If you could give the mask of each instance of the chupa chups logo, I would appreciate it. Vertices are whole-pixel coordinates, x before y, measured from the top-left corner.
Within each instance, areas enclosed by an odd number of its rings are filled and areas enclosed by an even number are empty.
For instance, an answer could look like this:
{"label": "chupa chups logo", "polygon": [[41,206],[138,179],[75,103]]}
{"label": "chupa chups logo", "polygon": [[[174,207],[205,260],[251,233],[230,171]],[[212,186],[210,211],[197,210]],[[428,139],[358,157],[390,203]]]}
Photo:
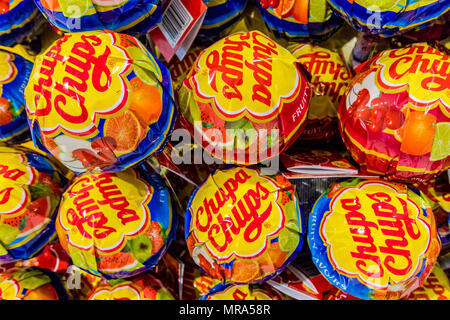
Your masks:
{"label": "chupa chups logo", "polygon": [[414,88],[414,90],[409,90],[409,94],[410,102],[419,107],[424,106],[428,106],[438,101],[444,105],[448,111],[450,107],[450,57],[444,53],[426,44],[414,44],[416,45],[398,49],[388,50],[382,53],[373,64],[378,70],[376,76],[377,84],[380,90],[390,93],[400,92],[407,87]]}
{"label": "chupa chups logo", "polygon": [[335,196],[330,204],[330,211],[325,214],[320,227],[320,235],[326,247],[329,259],[334,268],[340,273],[351,277],[355,277],[368,286],[375,289],[385,289],[390,285],[406,281],[415,276],[422,266],[425,255],[430,245],[430,227],[428,219],[422,215],[421,209],[413,202],[407,198],[406,189],[401,191],[381,182],[362,182],[358,186],[345,188]]}
{"label": "chupa chups logo", "polygon": [[91,295],[86,299],[89,300],[141,300],[141,296],[139,288],[135,287],[132,282],[128,282],[120,284],[110,287],[102,287],[98,288],[91,293]]}
{"label": "chupa chups logo", "polygon": [[[94,246],[99,251],[112,254],[121,250],[127,238],[137,236],[144,231],[150,220],[150,212],[147,206],[153,196],[153,188],[138,177],[134,171],[125,171],[127,172],[108,173],[80,176],[64,194],[64,200],[59,213],[58,222],[64,230],[70,232],[69,243],[73,246],[82,250],[88,250]],[[140,197],[143,199],[141,203],[129,202],[130,198],[136,199]]]}
{"label": "chupa chups logo", "polygon": [[267,247],[269,239],[278,233],[284,225],[284,212],[277,202],[280,187],[270,180],[251,170],[243,168],[238,168],[231,170],[218,172],[211,176],[198,191],[192,202],[190,209],[192,218],[191,229],[197,241],[203,243],[212,256],[221,261],[226,261],[233,257],[252,258],[259,256]]}
{"label": "chupa chups logo", "polygon": [[236,33],[221,40],[202,52],[196,62],[194,76],[188,79],[187,87],[194,86],[197,95],[206,102],[213,103],[215,111],[225,119],[234,121],[246,116],[254,121],[271,120],[278,115],[283,103],[293,101],[299,94],[302,79],[296,66],[296,60],[292,54],[261,33],[255,31],[244,33]]}
{"label": "chupa chups logo", "polygon": [[[446,289],[433,270],[427,278],[423,286],[415,290],[408,298],[410,300],[450,300],[450,291]],[[442,271],[442,275],[445,279],[446,275]]]}
{"label": "chupa chups logo", "polygon": [[253,289],[255,290],[250,290],[248,285],[241,285],[239,286],[231,286],[227,288],[222,292],[214,294],[214,298],[217,300],[272,300],[272,298],[266,294],[263,290]]}
{"label": "chupa chups logo", "polygon": [[0,300],[21,300],[20,295],[22,291],[22,289],[18,281],[14,279],[1,279],[0,277]]}
{"label": "chupa chups logo", "polygon": [[10,53],[3,51],[0,50],[0,95],[2,94],[3,90],[3,85],[9,83],[15,79],[17,75],[18,72],[16,67],[13,61],[14,61],[14,55]]}
{"label": "chupa chups logo", "polygon": [[31,200],[30,194],[26,186],[34,184],[36,180],[37,174],[34,169],[26,164],[26,160],[23,155],[11,153],[12,154],[3,154],[2,158],[5,164],[0,164],[0,222],[4,219],[11,218],[22,214]]}
{"label": "chupa chups logo", "polygon": [[[126,51],[116,45],[117,40],[115,34],[110,32],[88,32],[81,34],[68,34],[54,43],[43,55],[38,57],[35,66],[35,70],[25,91],[27,110],[31,119],[38,119],[41,131],[45,134],[50,135],[62,132],[66,134],[78,136],[88,136],[96,132],[100,117],[106,118],[115,116],[126,104],[128,99],[128,89],[123,76],[130,66],[130,59]],[[39,121],[40,117],[45,117],[45,121]]]}
{"label": "chupa chups logo", "polygon": [[313,47],[307,44],[303,44],[296,48],[293,53],[301,64],[313,75],[313,84],[320,95],[326,95],[330,97],[333,103],[337,103],[339,99],[345,92],[347,86],[346,82],[350,79],[351,75],[347,68],[344,64],[339,63],[340,59],[339,54],[331,52],[328,50],[317,47]]}

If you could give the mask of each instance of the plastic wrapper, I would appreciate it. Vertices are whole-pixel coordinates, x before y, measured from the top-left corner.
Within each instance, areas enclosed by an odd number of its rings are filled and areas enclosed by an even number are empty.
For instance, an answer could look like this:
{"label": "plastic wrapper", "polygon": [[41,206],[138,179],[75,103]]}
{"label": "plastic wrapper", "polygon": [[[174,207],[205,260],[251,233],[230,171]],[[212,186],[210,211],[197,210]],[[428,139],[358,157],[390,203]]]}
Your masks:
{"label": "plastic wrapper", "polygon": [[35,0],[36,5],[49,22],[56,28],[64,32],[82,32],[98,30],[108,30],[135,35],[145,35],[150,28],[161,21],[161,8],[159,0]]}
{"label": "plastic wrapper", "polygon": [[24,148],[16,148],[0,146],[0,227],[0,263],[4,263],[31,258],[36,254],[48,243],[56,237],[55,224],[56,215],[63,190],[67,184],[67,180],[54,166],[51,161],[45,157]]}
{"label": "plastic wrapper", "polygon": [[32,0],[15,0],[13,1],[2,1],[0,8],[0,45],[11,47],[19,43],[25,43],[36,37],[41,33],[42,25],[45,20],[43,18]]}
{"label": "plastic wrapper", "polygon": [[422,287],[419,288],[412,292],[408,299],[409,300],[450,300],[450,281],[449,279],[440,266],[437,262],[429,276],[427,278]]}
{"label": "plastic wrapper", "polygon": [[342,24],[343,20],[336,14],[332,10],[326,0],[259,0],[258,6],[261,12],[262,17],[270,30],[274,33],[275,37],[285,39],[292,41],[305,40],[324,40],[331,36]]}
{"label": "plastic wrapper", "polygon": [[6,143],[17,144],[25,141],[31,139],[25,108],[24,89],[27,84],[33,68],[33,63],[20,55],[5,49],[0,49],[0,138],[0,142]]}
{"label": "plastic wrapper", "polygon": [[277,156],[294,142],[301,132],[306,118],[311,95],[311,88],[294,56],[288,51],[258,31],[239,32],[224,38],[201,52],[179,91],[180,118],[184,127],[190,130],[195,141],[204,148],[205,152],[215,158],[217,163],[253,164],[267,160]]}
{"label": "plastic wrapper", "polygon": [[114,172],[126,169],[161,151],[167,142],[167,137],[173,128],[176,116],[170,74],[167,68],[161,63],[134,37],[109,31],[67,34],[53,43],[46,51],[38,56],[29,82],[25,90],[26,107],[33,140],[38,147],[54,156],[75,173],[90,171]]}
{"label": "plastic wrapper", "polygon": [[74,265],[94,275],[102,276],[108,279],[129,277],[153,268],[164,254],[174,237],[176,229],[177,218],[172,209],[171,198],[167,189],[160,177],[142,166],[137,169],[131,169],[114,173],[84,174],[77,177],[63,195],[57,221],[56,228],[61,245],[70,256]]}
{"label": "plastic wrapper", "polygon": [[392,300],[405,298],[413,291],[422,285],[430,273],[436,262],[441,248],[434,217],[429,201],[416,189],[410,188],[406,185],[379,180],[364,180],[356,178],[332,185],[316,202],[309,217],[308,232],[308,242],[313,262],[329,282],[341,290],[360,299],[371,300]]}
{"label": "plastic wrapper", "polygon": [[0,300],[65,300],[69,298],[63,286],[61,279],[57,274],[33,268],[14,268],[0,274]]}
{"label": "plastic wrapper", "polygon": [[401,48],[383,51],[360,67],[347,90],[345,98],[341,99],[338,110],[339,128],[342,137],[354,160],[361,166],[361,170],[370,174],[384,176],[390,179],[407,182],[420,182],[435,177],[450,167],[450,145],[449,130],[450,129],[448,75],[445,70],[449,58],[448,54],[424,43],[418,43]]}
{"label": "plastic wrapper", "polygon": [[238,21],[241,18],[248,1],[246,0],[206,0],[203,2],[207,5],[207,9],[203,23],[196,37],[196,42],[201,43],[210,43],[219,39],[224,30],[228,28]]}
{"label": "plastic wrapper", "polygon": [[269,286],[265,284],[243,284],[239,285],[231,284],[218,284],[211,289],[206,295],[202,296],[201,300],[283,300],[283,295],[275,290]]}
{"label": "plastic wrapper", "polygon": [[281,175],[263,176],[259,170],[239,167],[222,170],[218,170],[208,177],[204,183],[193,193],[185,217],[185,233],[188,249],[194,261],[207,275],[224,283],[243,284],[261,282],[277,275],[291,262],[302,248],[305,229],[303,213],[299,205],[294,186]]}
{"label": "plastic wrapper", "polygon": [[344,94],[352,76],[352,72],[347,66],[342,56],[338,53],[316,45],[306,44],[301,44],[292,46],[291,51],[298,60],[308,71],[311,75],[311,82],[313,94],[310,103],[307,122],[299,139],[307,143],[313,141],[330,141],[339,134],[337,124],[337,110],[339,101]]}
{"label": "plastic wrapper", "polygon": [[413,2],[409,2],[405,0],[397,1],[385,0],[387,1],[361,0],[350,1],[344,0],[328,0],[328,3],[350,24],[359,31],[370,34],[382,37],[390,37],[412,29],[423,28],[429,25],[442,15],[446,13],[450,8],[447,0],[429,0]]}

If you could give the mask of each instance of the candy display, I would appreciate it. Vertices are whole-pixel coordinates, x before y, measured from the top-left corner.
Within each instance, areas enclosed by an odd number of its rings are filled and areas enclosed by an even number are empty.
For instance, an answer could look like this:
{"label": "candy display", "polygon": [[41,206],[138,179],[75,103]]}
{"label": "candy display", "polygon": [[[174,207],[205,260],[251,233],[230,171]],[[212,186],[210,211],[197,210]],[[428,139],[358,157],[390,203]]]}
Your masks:
{"label": "candy display", "polygon": [[362,32],[384,37],[390,37],[406,31],[419,28],[423,28],[434,22],[438,18],[448,12],[450,7],[447,0],[404,1],[393,1],[387,0],[383,1],[367,0],[356,0],[352,1],[344,0],[328,0],[328,3],[350,24],[358,30]]}
{"label": "candy display", "polygon": [[274,157],[291,145],[299,135],[305,122],[311,95],[311,88],[303,73],[297,64],[297,60],[291,53],[257,30],[250,32],[237,32],[217,42],[201,52],[179,91],[179,103],[185,126],[191,129],[195,141],[204,148],[206,152],[223,163],[254,164]]}
{"label": "candy display", "polygon": [[5,0],[0,2],[0,45],[11,47],[19,43],[25,42],[36,36],[39,33],[40,25],[44,19],[42,17],[38,9],[32,0]]}
{"label": "candy display", "polygon": [[[134,37],[109,31],[99,32],[91,32],[67,34],[53,43],[45,52],[38,56],[31,76],[25,91],[28,118],[33,140],[36,145],[54,156],[75,173],[90,171],[110,172],[123,170],[137,164],[146,158],[162,150],[173,127],[176,116],[170,74],[167,68],[161,63]],[[50,72],[47,66],[52,65]]]}
{"label": "candy display", "polygon": [[218,40],[223,30],[229,27],[241,17],[243,12],[246,7],[248,0],[206,0],[203,2],[207,5],[207,10],[200,30],[196,38],[197,42],[209,43],[213,40]]}
{"label": "candy display", "polygon": [[56,225],[59,241],[72,260],[73,264],[94,275],[101,276],[108,279],[129,277],[153,268],[167,249],[174,236],[177,220],[172,210],[171,198],[167,189],[160,177],[141,166],[137,169],[130,169],[114,173],[83,174],[76,177],[68,189],[64,192],[58,214]]}
{"label": "candy display", "polygon": [[433,178],[450,168],[450,138],[449,134],[450,120],[448,77],[448,53],[425,43],[415,43],[399,49],[386,50],[361,66],[347,89],[345,98],[341,99],[338,110],[339,128],[343,139],[353,158],[365,172],[405,182],[418,182]]}
{"label": "candy display", "polygon": [[436,263],[441,247],[440,241],[437,234],[435,221],[429,201],[416,189],[411,188],[406,185],[374,179],[370,180],[356,178],[334,184],[317,200],[309,217],[308,234],[308,242],[314,263],[328,281],[341,290],[355,297],[366,300],[399,299],[405,298],[414,290],[421,287]]}
{"label": "candy display", "polygon": [[0,49],[0,142],[11,143],[21,143],[31,138],[29,130],[25,108],[24,89],[27,84],[33,68],[33,63],[20,55],[7,50]]}
{"label": "candy display", "polygon": [[342,19],[332,11],[326,0],[259,0],[259,6],[261,13],[263,19],[269,28],[277,37],[292,40],[303,40],[307,39],[320,40],[324,40],[333,34],[342,24]]}
{"label": "candy display", "polygon": [[69,298],[63,286],[61,279],[57,277],[55,273],[46,272],[38,269],[28,268],[17,268],[13,269],[10,269],[6,272],[0,272],[0,300],[65,300]]}
{"label": "candy display", "polygon": [[47,158],[24,148],[0,146],[0,264],[30,258],[36,254],[48,243],[56,237],[55,223],[57,211],[63,189],[67,183],[66,179]]}
{"label": "candy display", "polygon": [[241,167],[215,171],[193,194],[185,214],[185,235],[189,251],[193,259],[209,276],[222,282],[239,284],[254,283],[273,277],[283,269],[296,255],[302,248],[305,231],[305,223],[302,210],[299,206],[294,185],[281,175],[271,176],[263,176],[258,170]]}
{"label": "candy display", "polygon": [[161,8],[159,0],[55,0],[34,0],[36,5],[49,22],[55,27],[63,32],[82,32],[98,30],[111,30],[136,35],[145,34],[153,26],[161,21]]}
{"label": "candy display", "polygon": [[[450,300],[450,74],[449,0],[60,0],[0,0],[0,300],[151,300],[150,317],[161,311],[166,318],[250,315],[279,317],[280,310],[303,316],[304,310],[295,302],[287,304],[280,300],[335,300],[328,305],[344,304],[338,300],[392,301],[399,300]],[[12,313],[23,316],[21,308]]]}
{"label": "candy display", "polygon": [[351,78],[352,74],[340,54],[319,46],[305,43],[294,47],[292,53],[304,67],[308,70],[312,77],[311,82],[313,94],[309,108],[308,119],[306,124],[299,139],[302,141],[330,141],[334,136],[338,135],[337,120],[337,109],[340,99],[344,95]]}

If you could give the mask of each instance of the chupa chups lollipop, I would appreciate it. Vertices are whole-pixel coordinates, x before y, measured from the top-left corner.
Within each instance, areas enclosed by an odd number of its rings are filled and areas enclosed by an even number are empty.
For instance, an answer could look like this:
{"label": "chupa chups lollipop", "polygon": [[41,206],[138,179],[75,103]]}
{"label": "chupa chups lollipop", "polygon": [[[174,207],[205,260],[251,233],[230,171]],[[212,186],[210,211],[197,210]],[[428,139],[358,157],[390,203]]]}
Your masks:
{"label": "chupa chups lollipop", "polygon": [[262,17],[268,27],[274,34],[277,38],[281,38],[293,41],[308,39],[324,40],[334,33],[342,25],[343,21],[338,15],[333,12],[326,0],[259,0],[258,6],[261,12]]}
{"label": "chupa chups lollipop", "polygon": [[19,43],[24,43],[36,37],[40,32],[41,26],[45,21],[32,0],[16,0],[12,1],[6,0],[2,0],[0,3],[0,45],[11,47]]}
{"label": "chupa chups lollipop", "polygon": [[82,32],[98,30],[108,30],[135,35],[145,35],[150,28],[161,21],[161,8],[159,0],[34,0],[36,5],[49,22],[56,28],[64,32]]}
{"label": "chupa chups lollipop", "polygon": [[131,169],[114,173],[83,174],[78,176],[63,194],[56,224],[56,228],[61,245],[70,256],[74,265],[92,274],[102,276],[108,279],[129,277],[153,268],[166,251],[169,244],[173,240],[176,228],[176,215],[172,212],[171,198],[167,189],[159,176],[141,166],[137,169]]}
{"label": "chupa chups lollipop", "polygon": [[57,274],[33,268],[14,268],[0,274],[0,300],[65,300],[69,298],[64,288],[60,278]]}
{"label": "chupa chups lollipop", "polygon": [[348,84],[352,76],[352,73],[339,53],[327,49],[316,45],[306,44],[295,45],[291,50],[292,53],[304,67],[308,70],[312,77],[311,82],[313,94],[310,103],[307,122],[301,134],[299,139],[306,142],[317,141],[329,141],[339,134],[337,126],[337,110],[340,99],[345,93]]}
{"label": "chupa chups lollipop", "polygon": [[45,52],[37,56],[35,65],[25,92],[26,106],[33,140],[40,149],[47,151],[76,173],[88,171],[118,171],[131,167],[163,149],[176,118],[170,75],[168,69],[160,62],[134,37],[109,31],[90,32],[67,34],[53,43]]}
{"label": "chupa chups lollipop", "polygon": [[97,283],[83,300],[175,300],[170,290],[158,279],[150,273],[147,272],[128,279],[117,279],[110,281],[103,279]]}
{"label": "chupa chups lollipop", "polygon": [[296,59],[291,53],[263,34],[257,31],[238,32],[224,38],[201,52],[179,91],[179,102],[184,126],[190,129],[196,142],[203,147],[208,154],[225,163],[254,164],[274,157],[291,145],[299,135],[306,119],[311,93],[311,89]]}
{"label": "chupa chups lollipop", "polygon": [[33,68],[33,63],[20,55],[6,50],[0,50],[0,142],[11,143],[15,144],[23,142],[30,139],[30,135],[25,108],[24,89],[27,84]]}
{"label": "chupa chups lollipop", "polygon": [[204,48],[200,46],[195,46],[190,48],[184,57],[181,61],[176,57],[174,57],[168,66],[171,75],[172,83],[175,93],[181,87],[187,75],[191,69],[198,56]]}
{"label": "chupa chups lollipop", "polygon": [[328,0],[328,3],[351,25],[359,31],[372,35],[383,37],[390,37],[412,29],[423,28],[427,26],[441,16],[448,12],[450,7],[447,0],[406,1],[406,0],[395,1],[389,0],[378,1],[374,0],[356,0],[352,1],[344,0]]}
{"label": "chupa chups lollipop", "polygon": [[196,37],[196,42],[209,43],[213,42],[219,39],[224,30],[233,25],[242,15],[247,4],[248,0],[206,0],[203,2],[207,5],[207,10],[201,27]]}
{"label": "chupa chups lollipop", "polygon": [[421,287],[415,290],[408,296],[408,300],[450,300],[450,281],[449,279],[438,263],[436,263],[432,271],[424,283]]}
{"label": "chupa chups lollipop", "polygon": [[283,300],[283,295],[268,285],[266,284],[243,284],[239,285],[233,284],[224,284],[220,283],[215,286],[205,295],[201,297],[201,300]]}
{"label": "chupa chups lollipop", "polygon": [[0,264],[20,260],[29,259],[39,252],[43,247],[56,237],[55,220],[62,192],[67,183],[66,178],[56,169],[51,161],[45,157],[24,148],[16,148],[0,146],[0,252]]}
{"label": "chupa chups lollipop", "polygon": [[297,199],[295,187],[281,175],[263,176],[259,170],[242,167],[216,171],[193,193],[185,215],[185,236],[189,251],[195,263],[212,278],[227,283],[243,284],[261,282],[277,275],[298,253],[302,248],[305,225],[303,215]]}
{"label": "chupa chups lollipop", "polygon": [[365,180],[357,178],[333,184],[316,202],[309,217],[308,232],[308,242],[313,262],[329,282],[343,291],[358,298],[367,300],[402,299],[406,297],[414,290],[422,285],[436,263],[441,247],[436,228],[434,216],[429,201],[419,191],[406,185],[379,180]]}
{"label": "chupa chups lollipop", "polygon": [[339,128],[342,137],[354,160],[360,165],[362,170],[375,175],[385,176],[390,179],[408,182],[420,182],[435,177],[450,167],[450,90],[448,86],[449,72],[449,54],[425,43],[417,43],[402,48],[383,51],[361,67],[349,85],[345,96],[340,102],[338,110]]}

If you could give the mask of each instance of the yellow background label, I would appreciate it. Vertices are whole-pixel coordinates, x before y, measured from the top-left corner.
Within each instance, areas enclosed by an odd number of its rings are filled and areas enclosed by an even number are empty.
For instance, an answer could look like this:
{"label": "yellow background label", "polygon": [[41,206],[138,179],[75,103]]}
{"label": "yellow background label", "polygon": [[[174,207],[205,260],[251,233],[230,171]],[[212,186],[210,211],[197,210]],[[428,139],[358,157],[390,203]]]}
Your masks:
{"label": "yellow background label", "polygon": [[89,300],[141,300],[141,293],[139,289],[134,286],[132,282],[127,282],[121,284],[110,287],[102,287],[97,289],[90,295]]}

